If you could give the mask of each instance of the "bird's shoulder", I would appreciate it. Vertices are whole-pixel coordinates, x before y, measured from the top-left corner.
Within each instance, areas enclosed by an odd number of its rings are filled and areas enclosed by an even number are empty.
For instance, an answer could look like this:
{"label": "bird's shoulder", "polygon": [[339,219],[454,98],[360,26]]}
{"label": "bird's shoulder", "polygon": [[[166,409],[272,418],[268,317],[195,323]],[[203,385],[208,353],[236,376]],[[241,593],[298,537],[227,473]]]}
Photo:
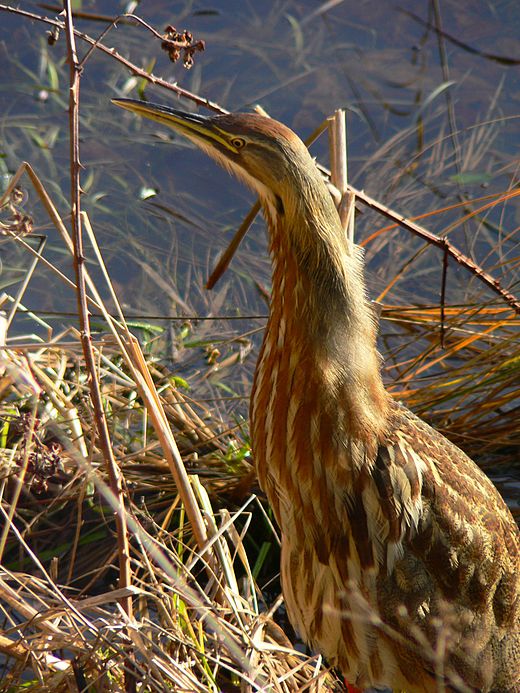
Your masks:
{"label": "bird's shoulder", "polygon": [[414,498],[418,497],[416,477],[420,478],[420,493],[425,512],[423,514],[442,524],[453,531],[462,520],[472,525],[485,527],[489,532],[502,536],[509,527],[516,553],[520,551],[518,528],[505,502],[491,481],[475,462],[451,441],[403,406],[396,404],[393,409],[393,422],[388,436],[379,447],[376,460],[376,467],[393,455],[396,465],[402,468],[410,483]]}

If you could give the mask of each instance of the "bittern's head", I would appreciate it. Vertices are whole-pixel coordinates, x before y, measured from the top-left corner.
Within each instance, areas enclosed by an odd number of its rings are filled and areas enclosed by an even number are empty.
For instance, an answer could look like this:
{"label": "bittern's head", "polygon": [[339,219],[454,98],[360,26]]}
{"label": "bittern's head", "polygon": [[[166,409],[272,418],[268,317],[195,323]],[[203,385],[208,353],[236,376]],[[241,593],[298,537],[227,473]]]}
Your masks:
{"label": "bittern's head", "polygon": [[283,215],[285,210],[289,211],[303,194],[308,198],[309,188],[322,184],[319,174],[305,146],[296,134],[284,125],[274,120],[255,114],[237,113],[225,115],[205,116],[184,112],[165,106],[128,99],[112,99],[113,103],[121,107],[170,127],[188,138],[215,160],[243,180],[258,193],[265,205],[279,215]]}

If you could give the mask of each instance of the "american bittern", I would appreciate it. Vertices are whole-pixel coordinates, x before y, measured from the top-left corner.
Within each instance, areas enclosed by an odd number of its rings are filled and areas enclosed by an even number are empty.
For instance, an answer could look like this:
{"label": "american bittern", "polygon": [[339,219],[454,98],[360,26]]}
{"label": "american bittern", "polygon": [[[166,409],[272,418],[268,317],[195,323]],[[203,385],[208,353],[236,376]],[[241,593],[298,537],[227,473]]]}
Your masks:
{"label": "american bittern", "polygon": [[271,119],[249,113],[203,117],[148,103],[116,98],[115,104],[175,129],[252,187],[259,195],[269,230],[273,275],[270,314],[256,371],[251,402],[252,441],[259,480],[275,513],[282,535],[282,583],[288,614],[299,635],[341,670],[347,680],[359,687],[386,686],[409,691],[436,691],[446,686],[453,690],[520,691],[520,537],[514,519],[492,483],[462,451],[389,396],[383,386],[376,344],[376,324],[366,296],[361,251],[348,245],[330,194],[304,144],[290,129]]}

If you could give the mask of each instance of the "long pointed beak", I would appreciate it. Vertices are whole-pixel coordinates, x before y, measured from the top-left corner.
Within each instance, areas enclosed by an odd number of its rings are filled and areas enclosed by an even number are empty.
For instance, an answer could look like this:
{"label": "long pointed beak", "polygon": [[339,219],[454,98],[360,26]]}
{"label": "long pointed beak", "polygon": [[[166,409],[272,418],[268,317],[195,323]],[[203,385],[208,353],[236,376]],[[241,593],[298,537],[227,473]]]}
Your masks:
{"label": "long pointed beak", "polygon": [[125,98],[112,98],[112,103],[120,107],[169,127],[191,139],[197,142],[205,141],[215,146],[219,145],[228,150],[235,151],[221,131],[214,123],[212,117],[181,111],[168,106]]}

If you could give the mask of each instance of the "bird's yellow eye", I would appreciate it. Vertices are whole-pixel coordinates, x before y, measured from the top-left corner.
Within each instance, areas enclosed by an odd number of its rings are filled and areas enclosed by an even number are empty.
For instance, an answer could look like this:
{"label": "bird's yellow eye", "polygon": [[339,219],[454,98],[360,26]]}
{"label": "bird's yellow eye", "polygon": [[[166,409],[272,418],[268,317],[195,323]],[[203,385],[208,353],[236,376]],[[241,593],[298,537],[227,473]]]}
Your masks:
{"label": "bird's yellow eye", "polygon": [[245,146],[246,142],[243,138],[236,137],[231,140],[231,144],[237,149],[241,149]]}

